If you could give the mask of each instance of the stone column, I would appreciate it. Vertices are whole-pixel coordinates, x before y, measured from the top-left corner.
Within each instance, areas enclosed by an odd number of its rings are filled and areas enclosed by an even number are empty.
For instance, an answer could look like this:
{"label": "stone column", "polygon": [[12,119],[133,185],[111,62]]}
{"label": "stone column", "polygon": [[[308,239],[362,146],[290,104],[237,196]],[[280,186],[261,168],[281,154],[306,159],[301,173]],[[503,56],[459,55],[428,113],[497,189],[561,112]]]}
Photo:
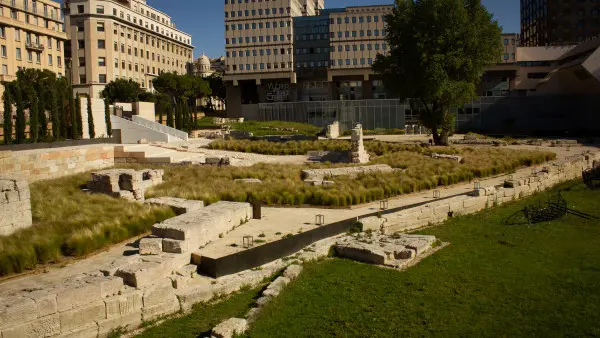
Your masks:
{"label": "stone column", "polygon": [[364,149],[362,124],[357,124],[355,128],[352,130],[351,139],[351,144],[350,161],[352,163],[368,163],[370,159],[369,155]]}

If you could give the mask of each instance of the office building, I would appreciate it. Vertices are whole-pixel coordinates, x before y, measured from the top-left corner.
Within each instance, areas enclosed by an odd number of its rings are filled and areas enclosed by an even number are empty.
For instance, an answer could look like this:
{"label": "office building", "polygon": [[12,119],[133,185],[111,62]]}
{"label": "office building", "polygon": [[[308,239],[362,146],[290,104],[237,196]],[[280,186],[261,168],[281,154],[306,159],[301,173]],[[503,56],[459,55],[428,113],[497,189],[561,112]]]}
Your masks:
{"label": "office building", "polygon": [[600,5],[597,1],[567,0],[521,0],[520,4],[521,26],[521,45],[525,47],[545,46],[561,44],[572,44],[580,42],[596,36],[600,31]]}
{"label": "office building", "polygon": [[145,0],[66,0],[64,8],[66,29],[71,42],[67,55],[71,60],[74,92],[87,94],[94,98],[100,97],[100,93],[108,82],[118,79],[130,79],[139,83],[142,88],[152,91],[152,80],[162,73],[166,72],[187,73],[191,68],[194,48],[191,35],[177,29],[175,24],[169,16],[149,6]]}
{"label": "office building", "polygon": [[[65,62],[64,53],[67,36],[63,29],[63,21],[59,2],[47,0],[12,0],[8,1],[0,1],[0,46],[1,66],[0,81],[15,81],[17,71],[24,68],[47,69],[62,77],[65,73]],[[0,101],[4,90],[3,86],[0,86]]]}

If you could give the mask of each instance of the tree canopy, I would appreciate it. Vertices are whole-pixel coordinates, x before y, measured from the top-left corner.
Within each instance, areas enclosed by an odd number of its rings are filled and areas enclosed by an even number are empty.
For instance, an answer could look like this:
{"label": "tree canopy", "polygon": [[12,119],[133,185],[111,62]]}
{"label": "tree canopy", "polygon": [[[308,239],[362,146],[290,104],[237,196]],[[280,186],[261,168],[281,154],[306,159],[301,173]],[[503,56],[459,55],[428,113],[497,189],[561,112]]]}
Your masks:
{"label": "tree canopy", "polygon": [[386,41],[389,47],[389,53],[378,56],[373,66],[374,71],[382,76],[386,88],[396,93],[402,98],[416,98],[410,101],[414,109],[421,111],[420,119],[422,124],[432,130],[432,134],[436,144],[448,145],[448,137],[453,130],[455,117],[450,111],[450,107],[459,107],[473,100],[476,95],[475,89],[483,74],[487,65],[497,63],[500,59],[502,51],[501,40],[501,28],[479,0],[396,0],[396,5],[392,13],[386,17]]}
{"label": "tree canopy", "polygon": [[101,97],[107,100],[111,104],[118,102],[129,103],[138,101],[140,96],[145,92],[138,83],[130,79],[117,79],[107,84],[105,88],[101,91]]}
{"label": "tree canopy", "polygon": [[221,74],[214,73],[204,79],[208,82],[212,93],[210,96],[224,102],[226,98],[226,85],[223,79]]}
{"label": "tree canopy", "polygon": [[160,93],[169,97],[170,101],[174,106],[182,102],[186,102],[192,99],[205,97],[211,95],[211,89],[208,82],[203,79],[202,77],[190,75],[180,75],[173,73],[164,73],[153,80],[154,88]]}

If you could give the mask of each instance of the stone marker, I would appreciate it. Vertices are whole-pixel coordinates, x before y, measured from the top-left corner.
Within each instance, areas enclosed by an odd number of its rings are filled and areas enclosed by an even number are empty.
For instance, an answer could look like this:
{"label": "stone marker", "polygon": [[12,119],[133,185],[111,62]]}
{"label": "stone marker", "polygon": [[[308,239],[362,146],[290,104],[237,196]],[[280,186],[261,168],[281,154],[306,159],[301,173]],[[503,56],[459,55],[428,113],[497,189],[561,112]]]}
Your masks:
{"label": "stone marker", "polygon": [[143,201],[145,190],[150,187],[159,184],[163,182],[164,170],[159,170],[147,169],[138,171],[131,169],[110,169],[91,173],[91,180],[88,182],[87,187],[90,191],[94,192],[107,194],[116,197],[137,201]]}
{"label": "stone marker", "polygon": [[168,197],[159,197],[157,198],[152,198],[145,201],[146,204],[156,205],[163,206],[168,206],[172,208],[174,212],[178,215],[198,210],[204,207],[204,202],[202,201],[181,199],[182,198]]}
{"label": "stone marker", "polygon": [[32,224],[32,217],[29,187],[27,181],[19,179],[0,176],[0,236],[6,236],[11,234],[20,229],[29,228]]}
{"label": "stone marker", "polygon": [[349,156],[350,163],[368,163],[370,159],[370,155],[366,151],[364,148],[363,137],[363,130],[361,124],[357,124],[355,128],[352,130],[351,139],[351,150]]}

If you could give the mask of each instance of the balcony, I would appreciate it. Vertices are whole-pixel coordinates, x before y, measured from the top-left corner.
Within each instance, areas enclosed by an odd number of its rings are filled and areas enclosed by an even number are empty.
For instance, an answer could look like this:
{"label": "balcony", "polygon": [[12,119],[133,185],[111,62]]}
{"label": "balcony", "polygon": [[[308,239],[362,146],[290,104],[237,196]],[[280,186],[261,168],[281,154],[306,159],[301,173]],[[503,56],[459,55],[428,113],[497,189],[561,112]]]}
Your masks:
{"label": "balcony", "polygon": [[[0,0],[0,4],[7,7],[16,9],[22,11],[26,13],[42,16],[49,19],[63,23],[65,21],[60,16],[60,14],[56,15],[51,10],[50,12],[41,10],[36,7],[25,6],[22,4],[18,4],[14,3],[10,0]],[[60,9],[58,9],[57,13],[60,13]]]}
{"label": "balcony", "polygon": [[45,50],[45,46],[41,44],[38,43],[26,42],[26,49],[31,50],[42,52]]}
{"label": "balcony", "polygon": [[0,82],[11,82],[17,79],[15,75],[11,75],[3,74],[1,75],[0,76]]}

